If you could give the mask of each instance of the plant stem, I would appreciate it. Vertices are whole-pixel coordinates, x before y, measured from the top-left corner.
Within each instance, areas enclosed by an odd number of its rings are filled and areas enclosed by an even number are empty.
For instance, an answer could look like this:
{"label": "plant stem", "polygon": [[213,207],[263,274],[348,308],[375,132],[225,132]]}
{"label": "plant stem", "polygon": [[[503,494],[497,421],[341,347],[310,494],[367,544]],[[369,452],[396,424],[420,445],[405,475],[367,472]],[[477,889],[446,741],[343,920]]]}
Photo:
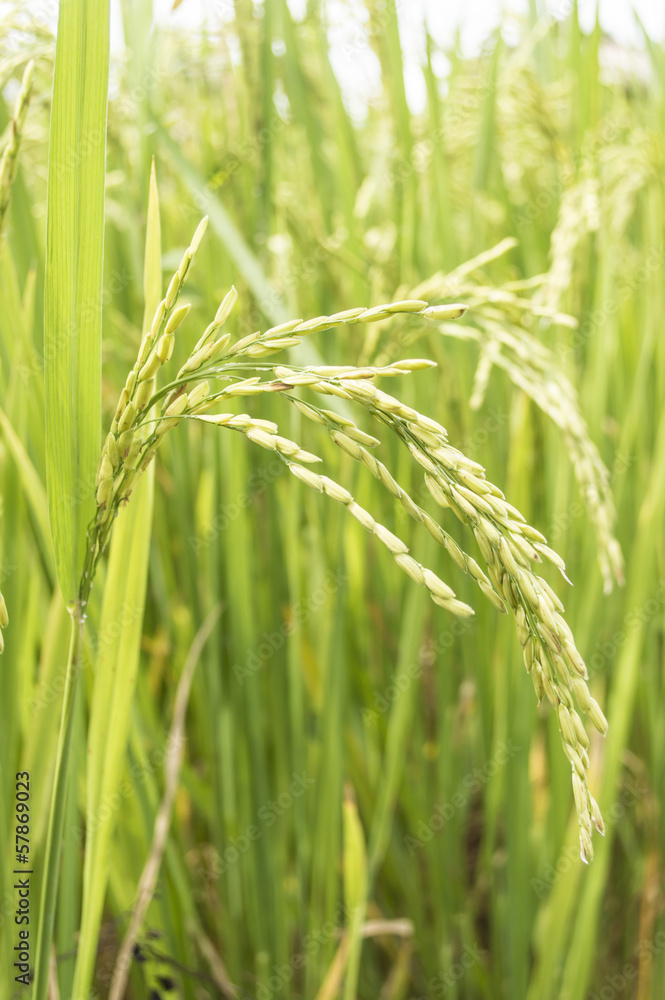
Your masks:
{"label": "plant stem", "polygon": [[43,870],[42,891],[39,914],[33,1000],[47,1000],[50,952],[55,914],[64,823],[66,799],[70,767],[70,754],[73,714],[79,671],[78,666],[81,652],[84,620],[77,605],[72,620],[60,727]]}

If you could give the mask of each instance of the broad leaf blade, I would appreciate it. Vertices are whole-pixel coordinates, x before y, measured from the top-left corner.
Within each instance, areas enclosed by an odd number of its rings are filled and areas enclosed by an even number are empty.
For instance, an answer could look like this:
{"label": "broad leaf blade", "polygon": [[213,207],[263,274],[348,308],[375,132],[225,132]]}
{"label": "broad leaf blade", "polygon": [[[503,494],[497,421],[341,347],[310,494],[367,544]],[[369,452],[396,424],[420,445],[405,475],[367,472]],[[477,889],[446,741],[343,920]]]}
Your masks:
{"label": "broad leaf blade", "polygon": [[69,610],[75,606],[84,556],[86,528],[95,510],[94,483],[100,447],[101,425],[100,397],[102,264],[104,217],[105,148],[109,47],[109,0],[69,0],[60,4],[50,136],[45,294],[45,353],[47,490],[58,577]]}

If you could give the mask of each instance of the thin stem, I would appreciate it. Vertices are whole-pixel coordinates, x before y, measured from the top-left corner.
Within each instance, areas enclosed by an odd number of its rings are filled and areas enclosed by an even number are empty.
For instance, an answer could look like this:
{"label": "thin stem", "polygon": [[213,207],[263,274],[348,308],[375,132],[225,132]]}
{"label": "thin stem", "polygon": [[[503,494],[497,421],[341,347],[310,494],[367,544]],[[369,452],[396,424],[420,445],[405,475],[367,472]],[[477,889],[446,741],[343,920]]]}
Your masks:
{"label": "thin stem", "polygon": [[38,928],[33,1000],[46,1000],[48,987],[50,952],[55,914],[64,824],[66,799],[70,767],[70,756],[73,712],[79,673],[78,665],[82,647],[83,621],[78,605],[72,618],[70,641],[66,672],[62,711],[44,861],[44,870]]}
{"label": "thin stem", "polygon": [[[121,1000],[125,995],[131,964],[131,956],[149,905],[154,893],[164,852],[166,846],[184,753],[185,737],[185,719],[194,673],[204,647],[218,620],[222,609],[218,603],[211,611],[193,641],[179,681],[174,704],[173,720],[167,743],[169,753],[165,765],[165,790],[155,822],[150,852],[143,869],[137,890],[129,926],[117,956],[109,993],[109,1000]],[[233,987],[230,996],[237,996]]]}

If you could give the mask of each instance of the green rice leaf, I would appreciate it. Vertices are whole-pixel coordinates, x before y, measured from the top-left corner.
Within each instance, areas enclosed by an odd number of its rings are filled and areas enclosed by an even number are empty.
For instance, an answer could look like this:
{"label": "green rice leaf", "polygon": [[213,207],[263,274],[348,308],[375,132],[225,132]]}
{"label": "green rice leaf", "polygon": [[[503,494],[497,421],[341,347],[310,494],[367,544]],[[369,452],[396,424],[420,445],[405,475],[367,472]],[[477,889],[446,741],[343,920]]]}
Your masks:
{"label": "green rice leaf", "polygon": [[100,394],[102,263],[104,226],[105,152],[109,48],[109,0],[71,0],[60,5],[50,134],[45,293],[45,363],[47,487],[58,579],[70,612],[76,603],[86,541],[86,529],[95,509],[94,483],[101,436]]}

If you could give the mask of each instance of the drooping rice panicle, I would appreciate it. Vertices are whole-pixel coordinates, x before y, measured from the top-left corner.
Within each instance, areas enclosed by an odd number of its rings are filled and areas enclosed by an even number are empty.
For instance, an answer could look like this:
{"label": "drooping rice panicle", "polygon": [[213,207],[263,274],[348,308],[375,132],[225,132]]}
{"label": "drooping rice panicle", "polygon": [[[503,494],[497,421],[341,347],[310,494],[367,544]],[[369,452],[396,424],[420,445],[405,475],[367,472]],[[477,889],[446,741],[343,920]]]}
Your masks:
{"label": "drooping rice panicle", "polygon": [[[606,719],[587,689],[588,672],[563,615],[563,605],[547,582],[531,570],[531,562],[550,561],[565,576],[564,562],[546,543],[544,536],[529,524],[486,477],[484,469],[449,444],[445,428],[379,389],[371,381],[319,375],[319,382],[309,382],[308,389],[325,394],[340,388],[346,397],[363,405],[371,414],[398,434],[425,472],[425,482],[434,499],[442,508],[450,508],[460,521],[471,528],[486,564],[492,586],[512,610],[527,672],[531,674],[539,702],[544,694],[557,713],[564,751],[571,764],[580,829],[581,856],[587,861],[593,856],[591,837],[592,822],[602,832],[598,809],[588,789],[588,737],[575,708],[575,702],[604,736],[607,729]],[[359,444],[342,431],[337,431],[334,439],[345,451],[362,461]]]}
{"label": "drooping rice panicle", "polygon": [[[474,579],[483,593],[500,612],[505,613],[506,608],[503,600],[492,587],[491,582],[473,557],[469,556],[455,541],[410,495],[394,478],[385,465],[367,450],[368,437],[373,445],[381,443],[361,431],[347,419],[330,411],[313,406],[293,397],[287,396],[305,416],[317,423],[323,423],[337,446],[356,461],[364,464],[385,489],[398,500],[412,519],[424,525],[428,532],[448,553],[459,568]],[[278,369],[277,373],[285,382],[289,380],[288,369]]]}
{"label": "drooping rice panicle", "polygon": [[472,403],[476,407],[480,405],[491,365],[501,368],[553,422],[561,431],[568,450],[578,487],[597,537],[598,557],[606,593],[611,591],[614,582],[624,584],[623,556],[615,534],[616,514],[610,486],[610,474],[589,434],[588,428],[581,414],[577,395],[571,383],[556,365],[552,353],[524,331],[487,316],[477,318],[477,326],[462,329],[449,324],[441,324],[441,332],[447,336],[470,338],[481,346],[484,365],[477,374]]}
{"label": "drooping rice panicle", "polygon": [[[485,477],[484,469],[450,446],[445,428],[380,390],[366,376],[378,377],[384,369],[362,369],[365,378],[319,366],[300,370],[283,367],[274,368],[281,387],[305,386],[316,392],[357,401],[401,436],[416,460],[425,468],[425,483],[439,506],[450,508],[461,521],[471,527],[490,574],[479,578],[473,571],[477,563],[464,563],[493,604],[508,604],[513,612],[526,666],[532,678],[539,701],[545,695],[557,712],[564,749],[574,774],[575,799],[579,815],[581,854],[586,861],[593,856],[590,816],[599,831],[602,825],[597,807],[587,787],[588,740],[572,698],[603,734],[606,730],[606,719],[586,688],[587,671],[562,614],[563,606],[547,582],[531,570],[530,563],[548,559],[566,576],[563,561],[547,545],[544,536],[525,522],[522,516]],[[362,461],[392,493],[400,498],[411,514],[420,509],[412,501],[404,503],[405,494],[387,471],[363,446],[379,444],[344,418],[296,401],[302,412],[315,422],[326,424],[335,443],[357,461]],[[252,379],[251,392],[269,391],[270,383],[259,385]],[[303,478],[318,489],[318,481],[309,472]],[[581,799],[578,785],[581,781],[587,799]],[[433,520],[432,534],[437,537],[439,527]],[[445,532],[439,540],[448,548]],[[403,373],[410,370],[409,362],[404,362]],[[586,810],[578,805],[586,800]]]}
{"label": "drooping rice panicle", "polygon": [[[552,351],[520,325],[525,315],[557,325],[574,329],[578,323],[573,317],[561,312],[556,304],[543,304],[540,300],[516,294],[529,288],[541,289],[549,277],[542,275],[496,289],[473,279],[484,266],[512,249],[517,241],[507,238],[493,248],[446,274],[438,273],[409,292],[412,296],[436,297],[453,295],[468,305],[471,311],[463,324],[440,322],[438,329],[446,336],[474,341],[482,351],[476,375],[471,401],[473,408],[481,406],[492,369],[495,365],[506,373],[562,431],[580,493],[597,538],[598,559],[606,593],[610,592],[615,582],[622,586],[624,580],[623,556],[616,535],[616,513],[610,487],[610,475],[588,430],[575,389],[561,370]],[[401,336],[401,346],[407,346],[422,336],[423,328],[414,327],[412,338]],[[376,360],[380,362],[398,345],[389,343]]]}

